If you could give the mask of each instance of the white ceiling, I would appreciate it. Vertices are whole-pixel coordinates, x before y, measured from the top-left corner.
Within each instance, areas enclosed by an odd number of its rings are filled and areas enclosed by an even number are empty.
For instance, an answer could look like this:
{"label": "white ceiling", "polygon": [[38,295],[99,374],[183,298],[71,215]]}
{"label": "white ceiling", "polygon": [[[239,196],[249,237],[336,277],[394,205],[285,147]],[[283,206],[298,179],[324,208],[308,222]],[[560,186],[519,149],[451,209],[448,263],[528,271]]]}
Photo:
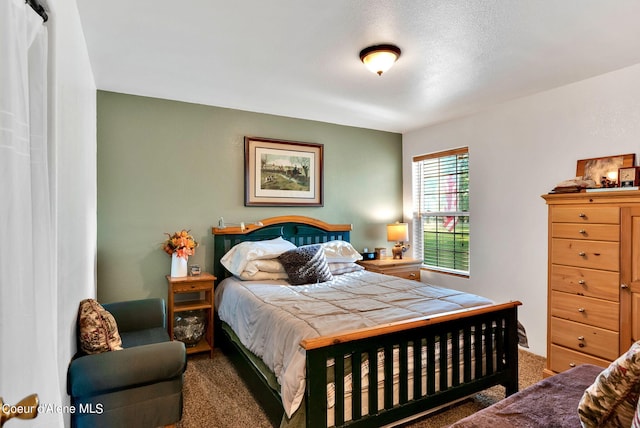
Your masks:
{"label": "white ceiling", "polygon": [[[640,63],[640,0],[252,0],[77,0],[97,89],[169,99],[402,133],[483,109],[488,106]],[[396,43],[403,54],[392,69],[380,77],[366,70],[357,56],[362,48],[379,43]]]}

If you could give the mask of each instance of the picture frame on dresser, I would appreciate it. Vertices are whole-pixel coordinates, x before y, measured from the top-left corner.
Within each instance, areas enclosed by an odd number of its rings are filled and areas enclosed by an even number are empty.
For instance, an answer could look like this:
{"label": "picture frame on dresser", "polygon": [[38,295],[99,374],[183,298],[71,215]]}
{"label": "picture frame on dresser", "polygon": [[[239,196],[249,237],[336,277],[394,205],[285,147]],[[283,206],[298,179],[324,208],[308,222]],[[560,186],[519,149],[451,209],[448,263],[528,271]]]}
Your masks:
{"label": "picture frame on dresser", "polygon": [[256,137],[245,137],[245,206],[296,206],[319,207],[323,206],[323,152],[324,148],[322,144],[279,140]]}
{"label": "picture frame on dresser", "polygon": [[618,186],[622,188],[629,187],[636,187],[640,185],[640,167],[633,166],[629,167],[619,168],[618,173]]}
{"label": "picture frame on dresser", "polygon": [[599,188],[602,179],[606,178],[610,180],[617,181],[618,170],[621,168],[633,167],[635,164],[635,154],[623,154],[619,155],[577,160],[576,176],[581,177],[585,180],[593,180]]}

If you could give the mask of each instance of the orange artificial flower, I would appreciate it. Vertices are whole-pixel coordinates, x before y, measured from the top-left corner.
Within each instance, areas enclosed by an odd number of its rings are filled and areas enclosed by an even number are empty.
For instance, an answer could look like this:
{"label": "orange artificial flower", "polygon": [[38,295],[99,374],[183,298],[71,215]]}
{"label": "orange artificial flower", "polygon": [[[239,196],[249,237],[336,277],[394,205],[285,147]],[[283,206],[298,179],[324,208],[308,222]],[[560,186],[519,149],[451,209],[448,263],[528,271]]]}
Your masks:
{"label": "orange artificial flower", "polygon": [[162,248],[167,254],[171,255],[175,252],[177,256],[185,259],[194,254],[196,248],[198,244],[193,237],[189,234],[190,230],[184,229],[173,234],[165,233],[169,238],[163,243]]}

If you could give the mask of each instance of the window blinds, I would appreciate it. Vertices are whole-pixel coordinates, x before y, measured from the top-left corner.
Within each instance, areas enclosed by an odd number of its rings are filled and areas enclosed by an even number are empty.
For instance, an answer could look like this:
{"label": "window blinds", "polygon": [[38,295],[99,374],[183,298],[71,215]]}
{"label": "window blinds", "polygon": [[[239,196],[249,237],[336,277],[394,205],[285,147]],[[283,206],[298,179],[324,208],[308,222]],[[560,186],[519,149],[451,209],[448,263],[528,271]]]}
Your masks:
{"label": "window blinds", "polygon": [[468,148],[463,148],[448,151],[413,157],[414,196],[414,208],[413,219],[414,241],[417,253],[421,255],[425,264],[436,269],[465,274],[469,273],[469,187]]}

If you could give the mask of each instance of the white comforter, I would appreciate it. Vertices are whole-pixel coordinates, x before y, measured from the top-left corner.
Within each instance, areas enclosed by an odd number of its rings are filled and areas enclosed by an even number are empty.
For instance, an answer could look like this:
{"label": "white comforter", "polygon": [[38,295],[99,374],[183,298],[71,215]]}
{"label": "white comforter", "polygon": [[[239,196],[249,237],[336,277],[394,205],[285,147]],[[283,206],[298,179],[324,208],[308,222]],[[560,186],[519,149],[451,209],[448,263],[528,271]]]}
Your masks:
{"label": "white comforter", "polygon": [[234,278],[228,278],[215,288],[215,303],[219,317],[235,331],[243,345],[260,357],[275,374],[281,386],[281,396],[286,414],[290,417],[299,406],[304,396],[305,384],[305,352],[299,345],[301,340],[361,328],[492,303],[489,299],[475,295],[366,271],[360,271],[336,276],[329,282],[292,287],[283,281],[244,281]]}

